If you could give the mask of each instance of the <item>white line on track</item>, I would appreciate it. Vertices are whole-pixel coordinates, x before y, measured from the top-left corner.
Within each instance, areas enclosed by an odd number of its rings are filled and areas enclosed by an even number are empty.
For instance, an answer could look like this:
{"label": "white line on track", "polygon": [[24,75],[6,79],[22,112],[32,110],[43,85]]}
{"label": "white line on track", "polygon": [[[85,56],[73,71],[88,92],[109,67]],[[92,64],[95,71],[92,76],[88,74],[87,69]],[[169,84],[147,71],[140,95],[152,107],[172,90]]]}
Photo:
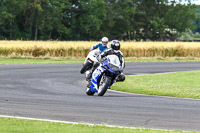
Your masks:
{"label": "white line on track", "polygon": [[44,119],[34,118],[26,117],[14,116],[4,115],[0,115],[0,117],[9,118],[23,119],[26,120],[34,120],[48,122],[62,123],[71,124],[79,124],[93,126],[101,126],[112,127],[125,128],[136,129],[136,127],[132,127],[118,126],[113,125],[101,124],[96,124],[88,123],[74,122],[66,121],[56,120]]}
{"label": "white line on track", "polygon": [[[114,128],[119,128],[134,129],[138,129],[142,128],[140,129],[145,129],[145,127],[136,127],[138,128],[134,127],[119,126],[115,125],[109,125],[104,123],[102,124],[94,124],[90,123],[74,122],[66,121],[56,120],[44,119],[34,118],[26,117],[14,116],[4,115],[0,115],[0,117],[7,118],[12,118],[26,120],[32,120],[41,121],[48,122],[63,123],[70,124],[79,125],[77,124],[92,126],[102,126]],[[168,131],[172,131],[174,130],[159,129],[151,129],[153,130],[157,130]],[[150,129],[152,128],[147,128]]]}

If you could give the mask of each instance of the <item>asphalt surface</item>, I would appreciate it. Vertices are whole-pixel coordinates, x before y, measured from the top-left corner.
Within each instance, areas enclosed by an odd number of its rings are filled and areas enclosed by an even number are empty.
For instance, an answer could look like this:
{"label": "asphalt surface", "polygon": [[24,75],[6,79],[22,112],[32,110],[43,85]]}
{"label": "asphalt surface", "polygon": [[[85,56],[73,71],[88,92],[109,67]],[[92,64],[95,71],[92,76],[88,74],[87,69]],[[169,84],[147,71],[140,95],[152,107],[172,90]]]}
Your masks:
{"label": "asphalt surface", "polygon": [[[106,124],[135,127],[154,128],[158,129],[181,130],[200,131],[200,100],[175,98],[130,94],[126,94],[109,91],[102,97],[98,97],[97,95],[91,96],[87,96],[85,93],[86,84],[85,77],[79,73],[82,66],[79,62],[78,64],[39,64],[29,65],[31,64],[23,65],[0,65],[0,115],[8,115],[26,117],[50,119],[77,122],[85,122],[99,124],[106,123]],[[200,62],[192,62],[188,63],[127,63],[124,73],[128,75],[148,74],[181,71],[200,70]]]}

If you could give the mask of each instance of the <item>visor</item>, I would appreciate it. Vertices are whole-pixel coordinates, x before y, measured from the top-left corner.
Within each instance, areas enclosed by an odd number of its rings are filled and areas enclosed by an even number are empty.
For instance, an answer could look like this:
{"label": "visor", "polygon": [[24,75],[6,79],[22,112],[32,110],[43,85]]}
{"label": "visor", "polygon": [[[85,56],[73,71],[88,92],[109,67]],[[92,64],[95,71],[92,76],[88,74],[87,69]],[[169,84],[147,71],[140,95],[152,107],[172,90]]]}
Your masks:
{"label": "visor", "polygon": [[109,42],[102,42],[102,43],[105,47],[108,43]]}

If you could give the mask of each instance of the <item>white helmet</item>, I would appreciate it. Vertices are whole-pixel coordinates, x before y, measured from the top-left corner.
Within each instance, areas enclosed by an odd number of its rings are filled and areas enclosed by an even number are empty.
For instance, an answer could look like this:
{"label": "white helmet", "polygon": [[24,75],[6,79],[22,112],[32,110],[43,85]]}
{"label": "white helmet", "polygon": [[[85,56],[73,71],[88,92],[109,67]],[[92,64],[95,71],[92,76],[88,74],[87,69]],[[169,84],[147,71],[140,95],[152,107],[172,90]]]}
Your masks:
{"label": "white helmet", "polygon": [[109,41],[107,37],[103,37],[102,40],[102,44],[105,46],[107,46],[108,42]]}

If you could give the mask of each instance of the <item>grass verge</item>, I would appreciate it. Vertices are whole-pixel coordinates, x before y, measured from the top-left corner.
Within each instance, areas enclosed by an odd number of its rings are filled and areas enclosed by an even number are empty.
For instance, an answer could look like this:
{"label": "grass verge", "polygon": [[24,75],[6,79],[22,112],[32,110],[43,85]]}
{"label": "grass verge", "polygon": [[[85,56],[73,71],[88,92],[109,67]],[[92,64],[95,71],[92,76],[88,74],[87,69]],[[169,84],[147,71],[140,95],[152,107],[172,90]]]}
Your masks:
{"label": "grass verge", "polygon": [[171,58],[167,57],[169,58],[156,57],[152,58],[154,57],[150,58],[140,58],[128,57],[124,59],[126,60],[124,61],[129,62],[200,62],[200,58],[196,58],[184,57],[169,57]]}
{"label": "grass verge", "polygon": [[[41,64],[58,63],[83,63],[85,59],[81,58],[1,58],[0,56],[0,64]],[[125,61],[128,62],[200,62],[200,59],[196,59],[184,58],[185,59],[179,58],[172,58],[168,59],[158,58],[126,58]]]}
{"label": "grass verge", "polygon": [[111,88],[115,90],[140,94],[154,95],[167,96],[185,98],[191,98],[200,99],[200,83],[199,85],[200,77],[200,71],[188,71],[186,72],[180,72],[164,74],[143,75],[137,76],[126,76],[126,80],[123,82],[115,83]]}
{"label": "grass verge", "polygon": [[[92,126],[80,124],[71,124],[61,123],[42,121],[32,120],[18,119],[14,118],[10,118],[0,117],[0,132],[3,133],[14,133],[12,132],[19,133],[64,133],[108,133],[147,133],[145,132],[152,133],[183,133],[183,131],[169,131],[148,129],[140,128],[132,129],[128,128],[108,127],[104,126],[100,126],[96,125],[97,126]],[[192,132],[187,132],[190,133]]]}
{"label": "grass verge", "polygon": [[40,59],[24,58],[0,58],[0,64],[42,64],[57,63],[83,63],[84,61],[84,59],[69,58],[63,59]]}

